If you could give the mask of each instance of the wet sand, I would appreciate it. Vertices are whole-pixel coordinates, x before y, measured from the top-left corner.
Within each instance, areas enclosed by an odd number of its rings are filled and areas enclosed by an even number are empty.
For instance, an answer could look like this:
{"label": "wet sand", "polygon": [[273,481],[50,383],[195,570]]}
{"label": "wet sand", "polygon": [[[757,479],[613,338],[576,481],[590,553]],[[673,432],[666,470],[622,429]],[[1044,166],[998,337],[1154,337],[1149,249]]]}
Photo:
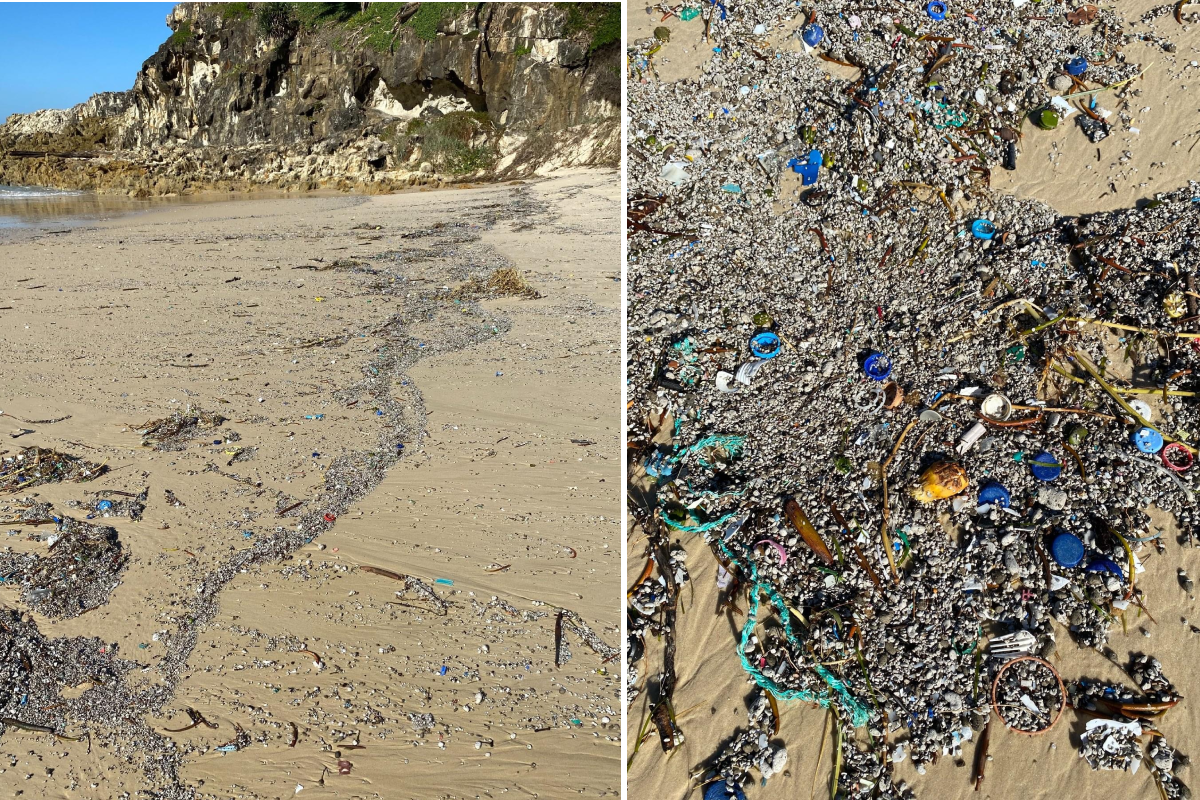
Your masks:
{"label": "wet sand", "polygon": [[[486,794],[614,796],[620,783],[619,668],[567,633],[571,660],[555,666],[555,620],[559,607],[575,612],[608,645],[619,645],[619,182],[612,172],[578,172],[531,184],[375,197],[341,196],[173,206],[52,236],[23,230],[0,240],[0,319],[6,369],[0,429],[34,431],[0,444],[9,453],[36,443],[107,463],[109,473],[90,483],[49,485],[28,492],[73,516],[66,504],[100,490],[151,491],[143,521],[110,518],[132,560],[106,606],[66,621],[34,618],[48,637],[95,636],[140,666],[126,678],[148,696],[163,683],[176,686],[170,702],[124,712],[163,738],[124,743],[97,729],[93,747],[11,729],[4,734],[0,791],[42,797],[111,797],[163,788],[153,762],[162,756],[178,765],[178,785],[203,797],[474,797]],[[404,438],[401,458],[368,493],[339,508],[320,536],[284,560],[242,560],[249,550],[324,515],[337,465],[369,458]],[[201,436],[177,453],[142,448],[136,427],[189,405],[224,415],[241,440],[232,445]],[[454,297],[453,288],[511,264],[544,296],[540,299]],[[215,593],[215,608],[192,629],[198,593],[225,566],[245,563]],[[438,591],[447,613],[390,577],[357,569],[364,565],[413,576]],[[220,727],[162,733],[188,724],[189,705]],[[63,687],[64,702],[87,702],[89,687]],[[0,601],[22,609],[17,591],[2,587]],[[33,549],[24,529],[3,544]],[[257,448],[248,460],[234,461],[238,448]],[[19,422],[68,416],[54,425]],[[168,488],[184,505],[167,504]]]}

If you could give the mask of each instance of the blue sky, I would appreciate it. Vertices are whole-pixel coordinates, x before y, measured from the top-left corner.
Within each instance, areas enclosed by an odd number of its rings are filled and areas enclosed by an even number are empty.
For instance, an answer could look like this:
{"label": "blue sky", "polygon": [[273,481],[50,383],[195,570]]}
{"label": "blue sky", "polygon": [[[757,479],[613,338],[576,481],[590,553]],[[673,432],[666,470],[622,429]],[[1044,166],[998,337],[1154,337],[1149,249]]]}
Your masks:
{"label": "blue sky", "polygon": [[171,33],[164,20],[175,3],[0,3],[0,123],[11,113],[25,113],[44,108],[67,108],[100,91],[121,91],[131,88],[141,65]]}

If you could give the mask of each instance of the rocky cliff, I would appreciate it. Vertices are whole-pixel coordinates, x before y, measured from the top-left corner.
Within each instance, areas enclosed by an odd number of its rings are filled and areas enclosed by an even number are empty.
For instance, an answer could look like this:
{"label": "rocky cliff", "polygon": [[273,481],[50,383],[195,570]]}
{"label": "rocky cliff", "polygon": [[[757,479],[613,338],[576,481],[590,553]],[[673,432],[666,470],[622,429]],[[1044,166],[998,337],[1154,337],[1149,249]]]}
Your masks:
{"label": "rocky cliff", "polygon": [[561,166],[618,164],[620,151],[619,5],[614,4],[360,3],[184,3],[176,6],[166,20],[175,33],[145,62],[129,92],[100,94],[73,108],[12,116],[0,129],[0,182],[96,189],[143,195],[212,189],[337,187],[384,191],[402,185],[521,176]]}

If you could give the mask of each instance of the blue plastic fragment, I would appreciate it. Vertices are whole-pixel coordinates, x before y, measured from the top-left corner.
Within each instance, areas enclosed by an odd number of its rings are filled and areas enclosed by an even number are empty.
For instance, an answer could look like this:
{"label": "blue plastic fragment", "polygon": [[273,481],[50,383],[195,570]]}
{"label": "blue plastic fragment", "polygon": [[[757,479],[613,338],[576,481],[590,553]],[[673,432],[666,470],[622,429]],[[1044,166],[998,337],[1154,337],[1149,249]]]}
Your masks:
{"label": "blue plastic fragment", "polygon": [[799,158],[793,158],[789,160],[788,165],[794,172],[801,175],[802,179],[802,185],[811,185],[817,182],[823,157],[820,151],[814,149],[807,155],[807,161],[803,161]]}
{"label": "blue plastic fragment", "polygon": [[1117,576],[1120,580],[1124,581],[1125,579],[1123,572],[1118,564],[1109,558],[1102,556],[1097,556],[1091,560],[1086,569],[1088,572],[1108,572]]}

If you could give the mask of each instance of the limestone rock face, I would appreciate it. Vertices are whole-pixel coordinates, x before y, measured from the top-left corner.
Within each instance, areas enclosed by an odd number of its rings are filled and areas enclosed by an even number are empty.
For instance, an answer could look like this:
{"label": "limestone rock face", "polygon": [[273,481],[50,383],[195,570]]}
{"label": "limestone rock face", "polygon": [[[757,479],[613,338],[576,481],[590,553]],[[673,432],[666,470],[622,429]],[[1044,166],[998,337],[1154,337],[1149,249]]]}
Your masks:
{"label": "limestone rock face", "polygon": [[[369,183],[402,184],[459,178],[513,177],[547,167],[619,164],[620,45],[615,43],[590,51],[586,37],[570,31],[569,12],[554,4],[480,3],[440,22],[431,40],[396,18],[387,47],[349,24],[306,25],[294,19],[266,28],[250,14],[240,15],[217,3],[180,3],[166,19],[175,34],[145,62],[130,91],[100,94],[73,108],[14,115],[0,129],[0,182],[53,182],[58,185],[147,193],[260,185],[286,188]],[[422,127],[455,112],[463,151],[439,164]],[[30,164],[32,151],[62,154],[83,152],[97,157]],[[419,168],[426,162],[437,168],[433,176]],[[148,174],[145,182],[134,177],[140,168]]]}

